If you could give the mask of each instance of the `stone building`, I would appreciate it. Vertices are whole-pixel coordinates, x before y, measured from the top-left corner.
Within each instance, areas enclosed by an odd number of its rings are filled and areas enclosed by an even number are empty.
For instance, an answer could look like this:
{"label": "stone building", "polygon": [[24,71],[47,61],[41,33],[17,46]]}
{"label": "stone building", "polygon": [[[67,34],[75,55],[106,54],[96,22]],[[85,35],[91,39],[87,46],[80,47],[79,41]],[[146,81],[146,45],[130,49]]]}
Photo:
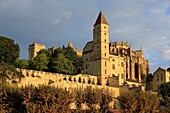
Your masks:
{"label": "stone building", "polygon": [[45,49],[45,45],[43,44],[34,43],[29,45],[29,50],[28,48],[29,52],[29,60],[33,60],[33,58],[37,56],[37,52],[43,49]]}
{"label": "stone building", "polygon": [[142,50],[142,49],[134,51],[133,51],[131,46],[129,46],[127,42],[109,42],[109,25],[103,13],[104,12],[100,12],[94,25],[93,34],[93,40],[87,43],[84,48],[82,58],[83,56],[83,73],[98,76],[98,78],[99,82],[103,85],[108,84],[112,86],[117,86],[122,85],[126,83],[138,85],[145,85],[145,79],[149,72],[149,61],[144,59],[144,54]]}
{"label": "stone building", "polygon": [[151,87],[152,91],[158,91],[159,88],[161,84],[168,82],[170,82],[170,68],[166,69],[161,68],[159,67],[153,74],[152,85],[152,89]]}
{"label": "stone building", "polygon": [[68,45],[68,47],[71,47],[77,54],[77,55],[81,57],[83,52],[83,51],[76,48],[75,49],[73,45],[71,41]]}
{"label": "stone building", "polygon": [[[28,48],[29,52],[29,60],[33,60],[33,58],[37,56],[37,52],[38,52],[43,49],[46,49],[45,45],[43,44],[34,43],[29,45],[29,50]],[[68,45],[68,47],[71,47],[77,54],[77,55],[81,57],[82,55],[82,50],[80,50],[76,48],[74,48],[72,43],[70,42]],[[56,49],[60,47],[50,47],[52,48],[48,48],[48,50],[54,51]]]}
{"label": "stone building", "polygon": [[[94,76],[94,84],[98,86],[105,87],[109,86],[110,87],[120,87],[124,85],[128,85],[129,87],[133,86],[137,87],[141,85],[145,87],[146,83],[146,76],[148,75],[149,71],[149,61],[144,59],[144,55],[142,49],[134,51],[133,51],[131,46],[126,42],[110,42],[109,39],[109,25],[103,13],[101,12],[100,12],[96,21],[94,25],[93,34],[93,40],[87,43],[82,51],[74,48],[72,42],[67,45],[72,48],[79,56],[82,56],[83,62],[83,69],[82,74],[84,78],[85,76],[83,75],[88,75],[88,77],[93,78]],[[31,60],[36,56],[38,51],[42,49],[45,49],[45,45],[41,44],[34,43],[29,46],[29,60]],[[83,78],[84,80],[83,84],[86,84],[87,80]],[[56,48],[51,48],[52,50]]]}

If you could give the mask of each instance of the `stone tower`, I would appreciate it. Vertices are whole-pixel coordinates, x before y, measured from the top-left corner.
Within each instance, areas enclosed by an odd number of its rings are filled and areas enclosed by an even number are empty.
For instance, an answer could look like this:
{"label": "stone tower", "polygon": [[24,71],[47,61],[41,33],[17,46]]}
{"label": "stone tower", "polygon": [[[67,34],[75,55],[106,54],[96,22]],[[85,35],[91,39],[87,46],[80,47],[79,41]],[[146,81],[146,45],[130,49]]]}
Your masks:
{"label": "stone tower", "polygon": [[104,15],[103,12],[100,12],[96,21],[94,25],[93,34],[93,42],[94,58],[94,68],[93,73],[94,71],[93,75],[98,75],[100,80],[101,80],[101,84],[104,85],[106,82],[107,78],[109,74],[109,73],[107,69],[109,69],[109,24],[108,24]]}
{"label": "stone tower", "polygon": [[129,83],[131,85],[132,81],[138,84],[139,85],[145,85],[146,77],[148,75],[149,71],[149,61],[144,59],[144,55],[142,50],[138,50],[134,51],[132,50],[131,46],[129,46],[127,42],[109,42],[109,25],[103,13],[101,12],[100,12],[94,25],[93,34],[93,40],[87,43],[83,49],[83,53],[82,57],[83,59],[83,73],[86,74],[98,76],[98,83],[101,83],[101,85],[107,85],[105,84],[112,86],[118,86],[123,85]]}
{"label": "stone tower", "polygon": [[37,56],[37,52],[43,49],[45,49],[45,45],[43,44],[34,43],[29,45],[29,50],[28,48],[29,52],[29,60],[33,60],[33,58]]}

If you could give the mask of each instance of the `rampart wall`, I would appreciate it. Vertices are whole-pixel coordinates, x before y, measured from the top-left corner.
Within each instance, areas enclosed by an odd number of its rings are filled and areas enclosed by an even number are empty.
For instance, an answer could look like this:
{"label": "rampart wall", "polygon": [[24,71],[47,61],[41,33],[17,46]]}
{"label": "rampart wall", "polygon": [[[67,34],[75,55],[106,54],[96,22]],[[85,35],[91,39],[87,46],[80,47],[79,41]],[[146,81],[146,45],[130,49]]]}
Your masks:
{"label": "rampart wall", "polygon": [[126,91],[126,88],[114,87],[105,86],[97,85],[97,76],[88,75],[86,74],[72,75],[68,75],[56,73],[52,73],[40,71],[30,70],[22,69],[22,74],[24,75],[24,79],[23,77],[18,85],[20,86],[31,85],[32,85],[36,86],[44,84],[46,85],[50,85],[61,88],[68,90],[81,89],[79,88],[83,89],[90,86],[90,87],[95,88],[101,88],[105,89],[112,92],[110,93],[113,93],[113,96],[116,97],[120,95],[120,90],[122,91]]}

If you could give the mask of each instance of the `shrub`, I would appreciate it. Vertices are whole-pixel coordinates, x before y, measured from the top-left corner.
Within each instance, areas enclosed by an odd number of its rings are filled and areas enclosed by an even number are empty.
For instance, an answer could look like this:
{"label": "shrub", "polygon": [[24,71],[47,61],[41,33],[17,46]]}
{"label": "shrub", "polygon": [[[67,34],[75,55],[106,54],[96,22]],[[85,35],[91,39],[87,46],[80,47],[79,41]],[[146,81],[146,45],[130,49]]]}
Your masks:
{"label": "shrub", "polygon": [[[86,103],[88,105],[89,109],[87,109],[87,112],[102,113],[109,112],[109,106],[108,106],[109,104],[112,100],[113,99],[109,91],[102,89],[97,89],[99,88],[92,89],[92,87],[89,87],[85,88],[82,92],[82,89],[77,90],[76,94],[76,98],[74,99],[76,99],[77,107],[80,108],[81,108],[81,104],[84,103]],[[78,109],[78,112],[82,111],[80,110],[82,109]]]}
{"label": "shrub", "polygon": [[[75,112],[79,113],[84,111],[81,108],[83,103],[87,105],[89,109],[87,109],[83,112],[87,112],[104,113],[109,112],[109,107],[108,105],[112,100],[111,94],[107,90],[101,89],[92,89],[92,87],[88,87],[83,90],[84,89],[73,90],[67,91],[63,89],[58,88],[51,86],[41,85],[37,87],[31,85],[19,88],[17,88],[6,86],[0,86],[0,112],[17,113],[57,113],[55,112],[62,113],[68,113]],[[76,103],[77,107],[77,109],[73,111],[74,110],[71,111],[70,107],[71,103]]]}
{"label": "shrub", "polygon": [[157,95],[149,93],[150,92],[130,92],[128,93],[127,93],[118,97],[117,99],[119,100],[121,109],[125,112],[123,113],[155,113],[157,110],[159,103],[159,101]]}
{"label": "shrub", "polygon": [[22,113],[20,112],[25,113],[26,111],[26,107],[23,103],[23,100],[24,102],[23,96],[21,92],[18,88],[8,87],[6,86],[4,86],[0,88],[0,112],[3,113]]}

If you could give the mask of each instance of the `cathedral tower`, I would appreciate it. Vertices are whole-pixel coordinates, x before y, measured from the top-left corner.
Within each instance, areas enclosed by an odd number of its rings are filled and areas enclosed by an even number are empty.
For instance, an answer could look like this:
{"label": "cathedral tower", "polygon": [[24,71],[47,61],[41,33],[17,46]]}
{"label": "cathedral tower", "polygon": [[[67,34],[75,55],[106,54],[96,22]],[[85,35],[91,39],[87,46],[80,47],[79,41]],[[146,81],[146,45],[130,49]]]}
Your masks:
{"label": "cathedral tower", "polygon": [[107,78],[109,74],[108,68],[109,70],[109,24],[108,24],[104,15],[103,12],[100,12],[96,21],[94,25],[93,34],[93,44],[94,60],[94,65],[93,69],[94,69],[93,73],[94,75],[98,75],[100,80],[101,80],[101,84],[103,85],[107,84],[106,83]]}

